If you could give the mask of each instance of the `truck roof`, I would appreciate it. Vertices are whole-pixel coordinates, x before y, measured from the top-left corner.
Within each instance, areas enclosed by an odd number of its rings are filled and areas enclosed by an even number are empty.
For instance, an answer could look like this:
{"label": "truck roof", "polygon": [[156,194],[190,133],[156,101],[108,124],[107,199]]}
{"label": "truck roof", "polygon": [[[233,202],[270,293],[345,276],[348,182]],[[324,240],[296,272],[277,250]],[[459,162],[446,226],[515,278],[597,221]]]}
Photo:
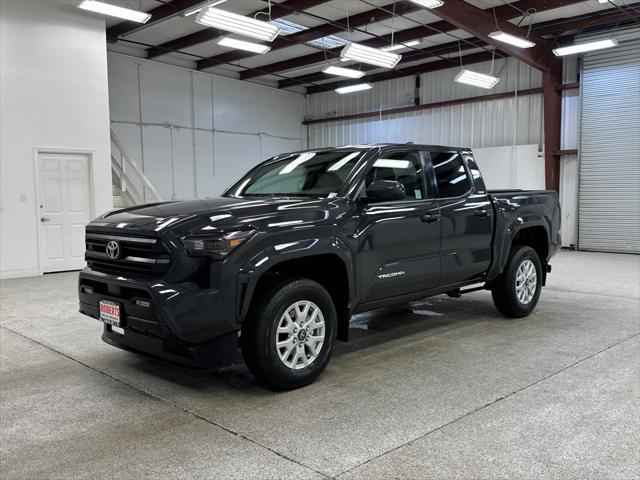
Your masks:
{"label": "truck roof", "polygon": [[366,150],[381,149],[395,147],[403,147],[422,148],[432,150],[444,150],[442,151],[459,150],[470,151],[470,147],[462,147],[438,145],[418,144],[411,142],[406,143],[388,143],[366,144],[340,145],[342,146],[318,148],[309,149],[290,152],[285,153],[289,154],[307,152],[325,152],[345,149],[346,150]]}

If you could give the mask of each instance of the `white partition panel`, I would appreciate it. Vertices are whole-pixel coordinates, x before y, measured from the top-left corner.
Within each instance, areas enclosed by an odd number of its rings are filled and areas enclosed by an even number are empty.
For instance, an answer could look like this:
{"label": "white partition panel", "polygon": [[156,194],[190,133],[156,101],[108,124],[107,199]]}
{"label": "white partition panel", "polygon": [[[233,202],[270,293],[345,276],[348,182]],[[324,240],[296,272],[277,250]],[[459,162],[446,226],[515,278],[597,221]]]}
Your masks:
{"label": "white partition panel", "polygon": [[261,157],[265,159],[281,153],[286,153],[302,149],[302,140],[293,140],[274,137],[266,136],[262,136],[261,153]]}
{"label": "white partition panel", "polygon": [[171,137],[169,129],[164,128],[160,126],[143,126],[142,129],[144,160],[144,170],[146,175],[154,186],[159,191],[162,198],[168,200],[172,198],[173,186],[173,173],[172,156]]}
{"label": "white partition panel", "polygon": [[254,165],[277,153],[300,149],[303,143],[303,130],[304,100],[301,95],[171,66],[116,54],[108,54],[112,127],[132,157],[141,167],[164,199],[199,198],[218,194]]}
{"label": "white partition panel", "polygon": [[245,173],[257,163],[255,160],[260,158],[260,136],[254,135],[216,132],[214,140],[215,176],[215,182],[213,187],[215,195],[219,194],[234,183]]}
{"label": "white partition panel", "polygon": [[521,145],[474,149],[474,156],[482,172],[488,190],[505,189],[545,189],[544,158],[538,154],[538,145]]}

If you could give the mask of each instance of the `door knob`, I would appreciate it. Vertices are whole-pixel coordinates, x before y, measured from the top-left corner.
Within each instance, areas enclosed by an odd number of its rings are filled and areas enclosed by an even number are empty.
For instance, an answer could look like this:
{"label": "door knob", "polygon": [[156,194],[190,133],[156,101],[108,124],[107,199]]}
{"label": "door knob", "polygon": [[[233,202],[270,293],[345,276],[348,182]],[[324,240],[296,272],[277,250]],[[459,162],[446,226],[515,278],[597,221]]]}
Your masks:
{"label": "door knob", "polygon": [[46,222],[50,221],[50,218],[46,217],[41,217],[40,221],[42,222]]}
{"label": "door knob", "polygon": [[476,208],[474,212],[475,214],[476,215],[482,217],[486,217],[490,215],[490,213],[489,209],[485,208]]}

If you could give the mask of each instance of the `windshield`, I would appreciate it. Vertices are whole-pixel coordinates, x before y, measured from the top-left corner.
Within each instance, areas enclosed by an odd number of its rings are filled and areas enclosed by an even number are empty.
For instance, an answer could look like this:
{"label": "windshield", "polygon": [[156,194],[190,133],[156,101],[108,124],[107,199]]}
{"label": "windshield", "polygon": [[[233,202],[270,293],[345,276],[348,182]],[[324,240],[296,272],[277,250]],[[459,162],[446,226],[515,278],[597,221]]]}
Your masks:
{"label": "windshield", "polygon": [[258,196],[276,197],[281,196],[328,197],[336,196],[351,171],[364,152],[360,150],[356,151],[305,152],[274,157],[275,161],[268,163],[253,170],[227,191],[227,195],[235,197]]}

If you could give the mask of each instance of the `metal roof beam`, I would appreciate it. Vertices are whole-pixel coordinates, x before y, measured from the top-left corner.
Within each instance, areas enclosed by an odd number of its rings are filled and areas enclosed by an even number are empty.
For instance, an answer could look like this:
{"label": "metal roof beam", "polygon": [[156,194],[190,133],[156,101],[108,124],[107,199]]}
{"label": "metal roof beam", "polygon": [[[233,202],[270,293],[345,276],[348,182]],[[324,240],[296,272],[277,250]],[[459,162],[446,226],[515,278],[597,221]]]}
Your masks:
{"label": "metal roof beam", "polygon": [[[215,39],[226,33],[214,28],[205,28],[205,29],[174,39],[152,48],[147,51],[147,58],[154,58],[173,50],[180,50]],[[302,11],[329,1],[327,0],[286,0],[277,4],[272,4],[271,15],[271,19],[277,19],[292,14],[292,11]],[[247,16],[253,17],[259,13],[264,14],[268,13],[268,9],[263,9],[253,12]]]}
{"label": "metal roof beam", "polygon": [[491,10],[483,10],[468,3],[463,0],[447,0],[443,5],[429,11],[435,15],[474,36],[492,45],[505,53],[518,59],[539,70],[544,71],[548,69],[548,63],[549,45],[544,39],[530,35],[529,39],[535,42],[535,46],[528,48],[520,48],[494,40],[489,34],[497,30],[516,36],[524,38],[527,36],[527,30],[516,26],[506,21],[495,18]]}
{"label": "metal roof beam", "polygon": [[[400,1],[364,12],[310,28],[291,35],[281,37],[277,37],[271,45],[271,51],[277,50],[297,44],[303,44],[306,42],[320,38],[347,30],[347,24],[351,27],[357,27],[379,22],[392,17],[394,11],[398,14],[404,14],[421,9],[418,5],[414,3],[406,1]],[[224,54],[211,57],[197,63],[197,68],[202,69],[214,66],[223,63],[235,61],[245,58],[255,56],[255,54],[234,51]]]}
{"label": "metal roof beam", "polygon": [[[565,18],[559,18],[532,25],[532,31],[539,35],[561,35],[567,31],[609,24],[621,21],[631,21],[635,18],[640,18],[640,3],[628,4],[628,9],[622,12],[616,8],[609,9],[594,13]],[[402,69],[403,64],[422,59],[454,52],[457,50],[457,42],[449,42],[424,49],[407,52],[396,68],[398,78],[406,75]],[[285,79],[279,82],[280,89],[303,83],[311,83],[334,77],[318,72]],[[466,40],[482,47],[487,44],[476,38],[471,38]],[[465,51],[474,47],[468,44],[462,44],[461,49]],[[372,70],[378,67],[363,66],[363,70]],[[251,73],[260,74],[260,70]]]}
{"label": "metal roof beam", "polygon": [[172,0],[148,11],[151,16],[150,20],[144,24],[128,21],[124,21],[114,25],[106,29],[106,35],[110,42],[116,42],[118,38],[127,36],[156,24],[174,17],[191,8],[203,2],[203,0]]}
{"label": "metal roof beam", "polygon": [[[521,10],[525,11],[531,8],[536,8],[538,12],[582,2],[585,0],[547,0],[541,6],[539,0],[520,0],[510,4],[498,6],[494,9],[499,20],[509,20],[522,16]],[[325,60],[325,52],[320,52],[261,66],[260,71],[248,71],[242,72],[240,78],[246,80],[266,73],[275,73],[305,67]],[[432,23],[394,32],[393,40],[396,44],[411,40],[432,36],[441,32],[446,33],[455,30],[455,26],[444,20]],[[391,44],[392,35],[388,34],[379,38],[372,38],[359,43],[373,47],[380,47]],[[330,59],[338,57],[342,47],[326,50],[326,57]]]}

